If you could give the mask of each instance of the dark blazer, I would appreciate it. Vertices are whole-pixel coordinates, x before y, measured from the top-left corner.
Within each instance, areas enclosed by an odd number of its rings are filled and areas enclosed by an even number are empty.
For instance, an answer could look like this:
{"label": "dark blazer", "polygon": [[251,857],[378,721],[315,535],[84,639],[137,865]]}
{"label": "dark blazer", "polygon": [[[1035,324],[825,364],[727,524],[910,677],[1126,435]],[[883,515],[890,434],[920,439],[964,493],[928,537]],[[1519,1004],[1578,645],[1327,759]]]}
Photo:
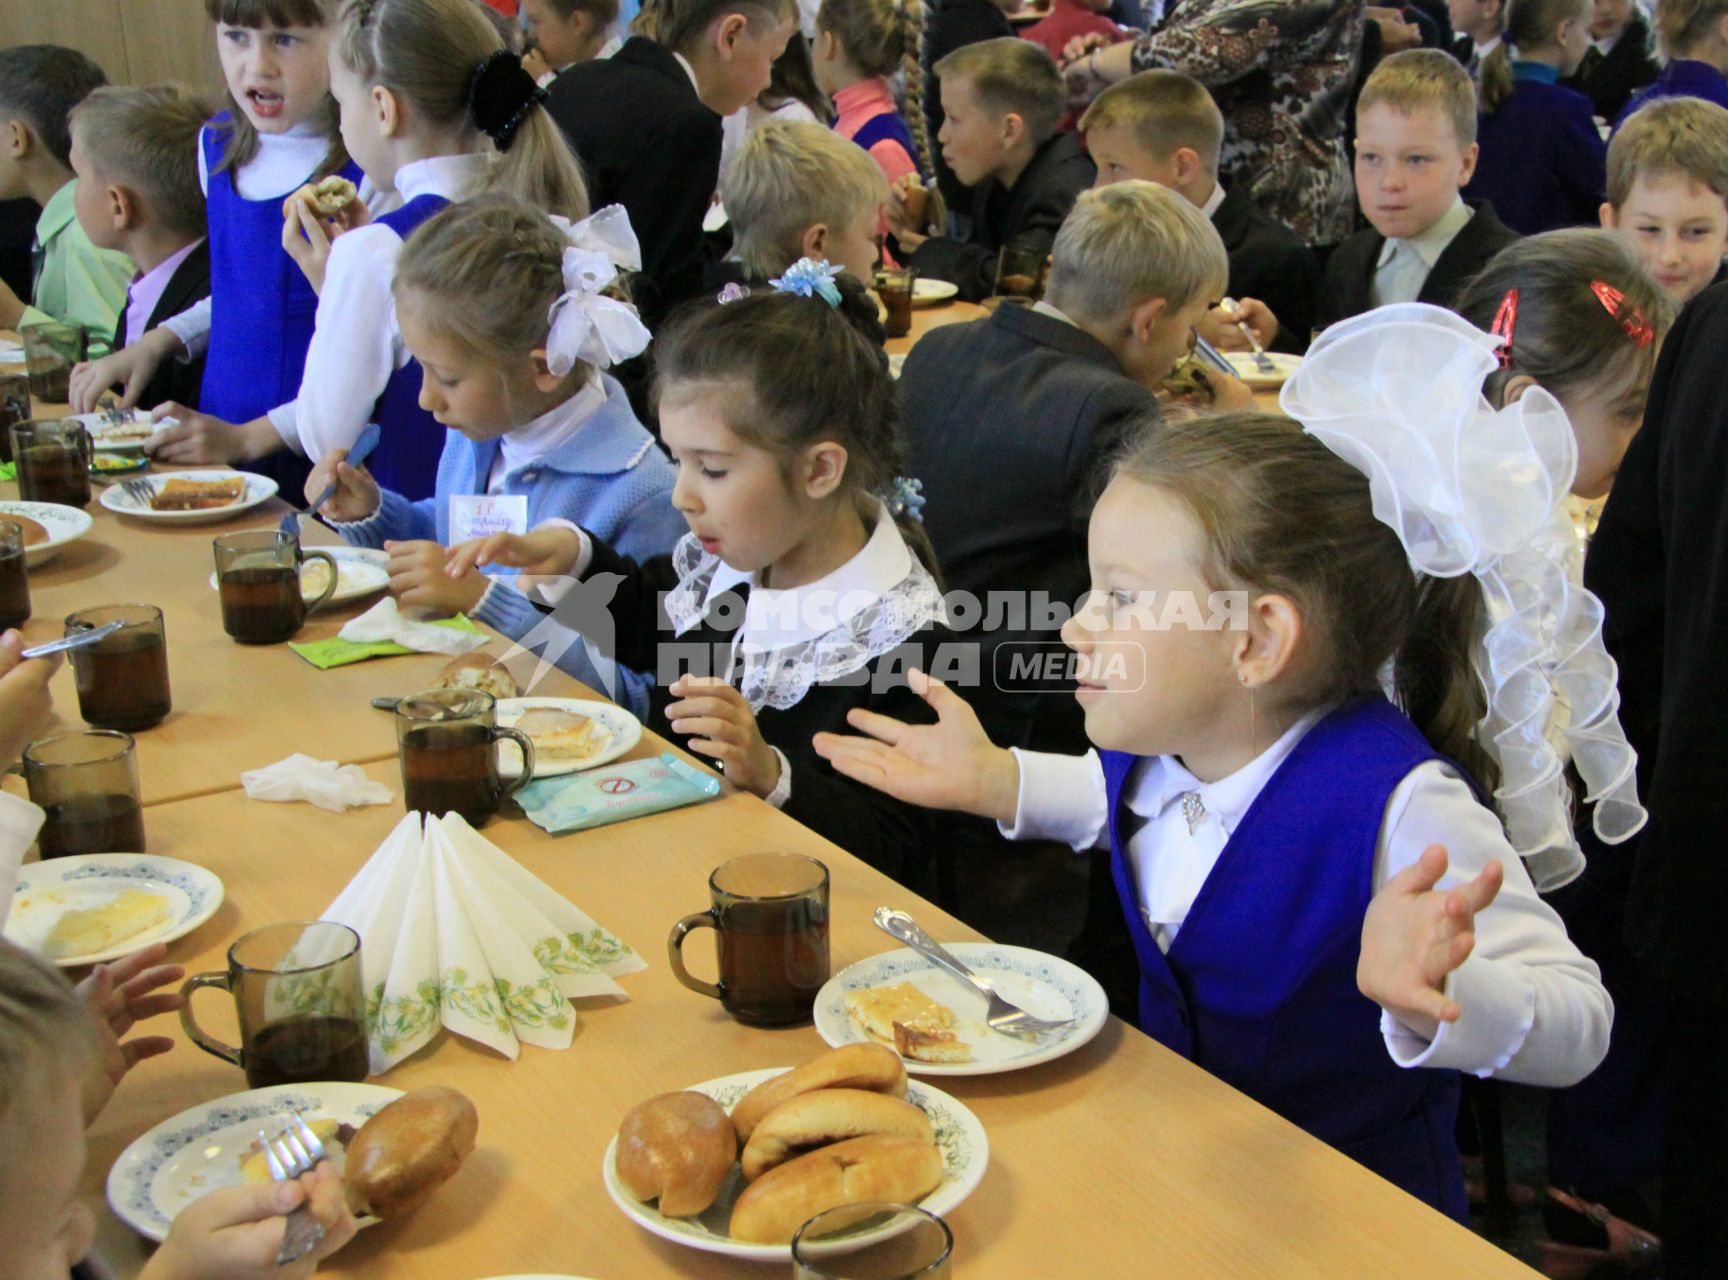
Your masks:
{"label": "dark blazer", "polygon": [[676,304],[701,292],[704,251],[702,222],[717,187],[722,137],[721,119],[702,104],[688,75],[669,50],[643,37],[631,37],[612,58],[580,62],[561,73],[550,87],[547,107],[581,160],[593,207],[622,203],[641,245],[644,269],[631,286],[645,321],[652,327]]}
{"label": "dark blazer", "polygon": [[[1418,301],[1450,308],[1465,286],[1500,249],[1520,238],[1500,221],[1491,205],[1481,201],[1467,201],[1476,213],[1439,256],[1419,292]],[[1371,309],[1370,292],[1385,237],[1371,227],[1350,237],[1334,251],[1326,267],[1320,302],[1320,325],[1327,326]]]}
{"label": "dark blazer", "polygon": [[1231,190],[1211,217],[1227,252],[1229,263],[1229,293],[1236,298],[1256,298],[1269,306],[1280,321],[1281,331],[1274,347],[1296,353],[1305,349],[1315,319],[1315,304],[1320,284],[1320,271],[1316,258],[1295,232],[1254,205],[1247,197]]}
{"label": "dark blazer", "polygon": [[[1086,531],[1095,469],[1132,421],[1155,410],[1152,394],[1122,374],[1108,350],[1087,332],[1026,307],[1002,306],[986,319],[933,329],[908,354],[899,383],[910,473],[923,483],[925,526],[950,590],[973,593],[983,603],[990,592],[1041,593],[1071,608],[1088,586]],[[968,695],[994,742],[1076,752],[1087,749],[1070,681],[1004,690],[992,675],[998,646],[1010,641],[1055,651],[1061,647],[1057,634],[1029,622],[1019,627],[961,633],[963,640],[976,638],[981,646],[981,685]]]}
{"label": "dark blazer", "polygon": [[[930,137],[934,143],[945,117],[941,103],[938,78],[931,68],[947,54],[967,45],[995,38],[1012,37],[1017,34],[1013,25],[992,0],[933,0],[926,10],[924,66],[924,106]],[[970,209],[973,193],[959,182],[937,146],[932,157],[939,188],[950,210],[963,214]]]}
{"label": "dark blazer", "polygon": [[992,294],[999,250],[1008,243],[1029,244],[1048,254],[1058,229],[1080,193],[1091,186],[1096,174],[1095,165],[1073,133],[1058,133],[1040,147],[1012,188],[1005,188],[993,177],[984,179],[973,193],[973,212],[969,239],[964,241],[943,237],[930,238],[911,254],[908,262],[923,275],[957,284],[960,298],[975,302]]}
{"label": "dark blazer", "polygon": [[[208,241],[203,239],[174,271],[146,324],[146,331],[153,329],[210,295],[210,263]],[[148,409],[170,400],[196,409],[204,371],[205,358],[201,355],[189,361],[165,360],[139,396],[138,407]],[[127,326],[128,305],[123,304],[116,325],[116,349],[123,341]]]}
{"label": "dark blazer", "polygon": [[1650,26],[1644,16],[1635,6],[1621,37],[1607,54],[1601,54],[1592,45],[1574,76],[1563,83],[1590,98],[1595,115],[1609,121],[1615,120],[1633,94],[1654,82],[1660,73],[1661,67],[1653,52]]}
{"label": "dark blazer", "polygon": [[1478,139],[1480,151],[1473,177],[1464,189],[1465,197],[1487,201],[1507,226],[1524,236],[1578,225],[1595,227],[1606,187],[1606,146],[1594,122],[1591,103],[1583,94],[1557,84],[1519,77],[1510,96],[1496,112],[1479,116]]}

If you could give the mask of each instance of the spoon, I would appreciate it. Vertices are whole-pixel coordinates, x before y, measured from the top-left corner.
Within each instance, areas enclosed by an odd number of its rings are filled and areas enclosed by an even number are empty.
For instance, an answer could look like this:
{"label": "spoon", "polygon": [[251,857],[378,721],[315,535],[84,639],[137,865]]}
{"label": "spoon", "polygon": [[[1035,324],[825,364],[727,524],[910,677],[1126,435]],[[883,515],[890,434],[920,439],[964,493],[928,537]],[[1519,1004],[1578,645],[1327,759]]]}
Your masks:
{"label": "spoon", "polygon": [[57,653],[88,647],[117,632],[126,625],[124,621],[116,620],[88,630],[82,630],[47,643],[23,650],[20,656],[22,660],[30,660]]}

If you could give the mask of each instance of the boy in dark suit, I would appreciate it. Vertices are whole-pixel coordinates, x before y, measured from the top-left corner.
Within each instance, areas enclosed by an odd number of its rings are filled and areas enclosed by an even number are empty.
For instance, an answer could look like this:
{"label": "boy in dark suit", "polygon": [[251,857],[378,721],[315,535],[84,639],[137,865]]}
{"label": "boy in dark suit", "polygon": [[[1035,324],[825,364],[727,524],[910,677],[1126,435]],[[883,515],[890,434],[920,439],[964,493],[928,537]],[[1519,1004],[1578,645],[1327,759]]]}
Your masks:
{"label": "boy in dark suit", "polygon": [[1354,234],[1335,250],[1326,267],[1319,321],[1325,326],[1378,306],[1414,300],[1449,307],[1463,286],[1494,254],[1517,238],[1483,201],[1464,202],[1459,195],[1475,168],[1477,113],[1475,87],[1457,60],[1439,51],[1418,49],[1396,54],[1382,62],[1366,82],[1358,104],[1355,175],[1358,202],[1372,228]]}
{"label": "boy in dark suit", "polygon": [[935,235],[910,214],[904,197],[913,179],[901,178],[885,212],[898,257],[923,275],[955,283],[963,300],[979,301],[993,292],[999,250],[1008,244],[1023,245],[1045,255],[1077,195],[1093,183],[1095,168],[1074,135],[1058,131],[1067,98],[1061,74],[1044,48],[1012,37],[968,45],[936,63],[945,118],[937,139],[961,183],[972,188],[972,219],[967,240]]}
{"label": "boy in dark suit", "polygon": [[[1254,205],[1245,195],[1225,189],[1217,179],[1224,124],[1221,114],[1207,88],[1180,72],[1153,69],[1132,76],[1101,92],[1079,122],[1098,172],[1095,185],[1104,186],[1130,178],[1151,181],[1177,192],[1207,215],[1219,233],[1229,259],[1228,291],[1255,325],[1253,301],[1265,305],[1261,343],[1296,353],[1305,348],[1313,322],[1320,275],[1316,259],[1297,234]],[[1205,335],[1225,350],[1247,347],[1232,318],[1229,325],[1210,320]]]}
{"label": "boy in dark suit", "polygon": [[[171,86],[145,88],[101,87],[88,96],[71,115],[71,165],[77,176],[74,210],[92,245],[125,254],[137,267],[118,317],[114,346],[121,349],[210,294],[210,274],[205,201],[198,174],[197,137],[211,113],[209,105]],[[205,363],[201,355],[190,360],[163,360],[135,403],[145,410],[170,400],[196,408]],[[75,380],[89,367],[79,365]]]}
{"label": "boy in dark suit", "polygon": [[1575,74],[1563,83],[1591,98],[1594,115],[1610,122],[1617,119],[1633,93],[1653,83],[1662,69],[1653,52],[1652,35],[1648,20],[1634,0],[1596,0],[1590,29],[1591,45]]}

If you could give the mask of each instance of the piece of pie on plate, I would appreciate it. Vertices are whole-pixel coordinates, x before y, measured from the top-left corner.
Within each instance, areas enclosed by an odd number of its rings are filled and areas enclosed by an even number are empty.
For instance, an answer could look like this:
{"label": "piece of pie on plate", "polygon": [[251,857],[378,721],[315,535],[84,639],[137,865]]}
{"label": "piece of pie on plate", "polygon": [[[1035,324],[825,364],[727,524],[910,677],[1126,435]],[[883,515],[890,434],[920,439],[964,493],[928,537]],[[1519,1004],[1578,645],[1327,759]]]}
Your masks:
{"label": "piece of pie on plate", "polygon": [[520,715],[513,726],[532,740],[537,757],[541,759],[585,759],[602,749],[607,737],[605,727],[590,717],[561,708],[547,707],[530,707]]}
{"label": "piece of pie on plate", "polygon": [[155,492],[150,507],[156,511],[186,511],[214,509],[231,505],[243,499],[246,493],[246,479],[237,475],[210,481],[190,480],[178,477],[169,479]]}
{"label": "piece of pie on plate", "polygon": [[955,1030],[958,1020],[953,1011],[907,981],[895,985],[847,992],[843,1001],[849,1017],[871,1038],[894,1046],[902,1057],[917,1061],[958,1063],[972,1061],[971,1045],[960,1039]]}

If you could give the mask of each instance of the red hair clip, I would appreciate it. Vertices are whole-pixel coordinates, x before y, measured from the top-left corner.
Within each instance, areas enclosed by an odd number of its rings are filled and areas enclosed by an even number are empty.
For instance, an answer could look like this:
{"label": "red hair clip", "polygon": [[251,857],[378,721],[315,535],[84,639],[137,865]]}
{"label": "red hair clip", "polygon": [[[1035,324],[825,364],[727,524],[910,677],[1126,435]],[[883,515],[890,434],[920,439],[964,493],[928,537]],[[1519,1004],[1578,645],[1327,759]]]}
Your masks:
{"label": "red hair clip", "polygon": [[1590,289],[1607,311],[1616,319],[1635,345],[1641,349],[1650,346],[1655,336],[1653,328],[1639,308],[1633,305],[1625,315],[1620,314],[1627,300],[1622,291],[1600,280],[1591,281]]}
{"label": "red hair clip", "polygon": [[1503,340],[1498,354],[1499,368],[1510,369],[1512,362],[1512,350],[1513,336],[1516,320],[1519,291],[1515,288],[1507,291],[1500,303],[1489,332]]}

